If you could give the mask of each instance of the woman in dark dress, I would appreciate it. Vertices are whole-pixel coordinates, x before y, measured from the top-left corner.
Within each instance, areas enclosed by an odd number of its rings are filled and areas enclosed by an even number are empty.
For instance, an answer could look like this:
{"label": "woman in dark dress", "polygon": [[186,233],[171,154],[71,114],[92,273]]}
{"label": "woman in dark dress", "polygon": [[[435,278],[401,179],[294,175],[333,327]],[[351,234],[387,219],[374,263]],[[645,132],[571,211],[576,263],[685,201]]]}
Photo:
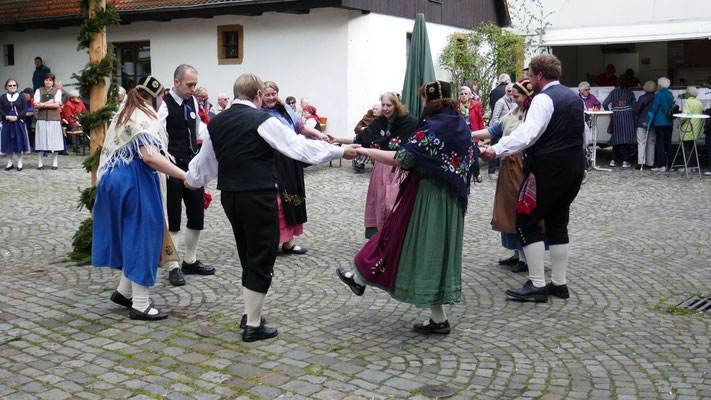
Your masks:
{"label": "woman in dark dress", "polygon": [[630,145],[635,143],[635,127],[634,108],[636,101],[634,94],[629,90],[630,82],[630,78],[626,75],[621,75],[617,81],[618,86],[610,93],[603,103],[603,107],[612,111],[612,135],[608,144],[613,146],[612,158],[609,166],[613,167],[621,163],[623,168],[628,168],[632,166],[629,161]]}
{"label": "woman in dark dress", "polygon": [[[275,152],[275,167],[279,192],[277,196],[279,207],[280,231],[280,241],[284,253],[304,254],[308,250],[293,243],[294,237],[303,234],[303,225],[307,220],[304,176],[303,171],[303,163],[292,159],[278,152]],[[328,136],[312,128],[305,126],[295,113],[291,107],[287,107],[278,96],[279,89],[277,84],[271,81],[266,81],[264,92],[262,109],[292,129],[295,134],[302,133],[306,136],[318,139],[329,140]]]}
{"label": "woman in dark dress", "polygon": [[13,168],[13,154],[17,153],[17,171],[23,170],[23,154],[30,151],[30,147],[24,117],[28,107],[28,104],[24,95],[18,91],[18,83],[12,78],[7,80],[5,86],[7,93],[0,98],[0,118],[2,118],[2,130],[0,133],[0,153],[6,154],[7,160],[7,164],[5,170],[8,171]]}

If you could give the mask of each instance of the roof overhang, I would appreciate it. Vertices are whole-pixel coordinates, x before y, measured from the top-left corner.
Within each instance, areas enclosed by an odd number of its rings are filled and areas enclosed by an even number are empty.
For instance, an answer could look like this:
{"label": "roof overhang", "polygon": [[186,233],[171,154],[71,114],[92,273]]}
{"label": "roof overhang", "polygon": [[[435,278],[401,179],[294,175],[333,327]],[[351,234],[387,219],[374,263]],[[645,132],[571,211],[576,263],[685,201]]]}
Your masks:
{"label": "roof overhang", "polygon": [[545,47],[568,46],[599,45],[628,43],[654,42],[703,39],[711,39],[711,20],[685,20],[681,21],[670,21],[662,23],[652,23],[634,24],[619,26],[598,26],[559,28],[548,28],[543,36],[543,42],[535,45]]}

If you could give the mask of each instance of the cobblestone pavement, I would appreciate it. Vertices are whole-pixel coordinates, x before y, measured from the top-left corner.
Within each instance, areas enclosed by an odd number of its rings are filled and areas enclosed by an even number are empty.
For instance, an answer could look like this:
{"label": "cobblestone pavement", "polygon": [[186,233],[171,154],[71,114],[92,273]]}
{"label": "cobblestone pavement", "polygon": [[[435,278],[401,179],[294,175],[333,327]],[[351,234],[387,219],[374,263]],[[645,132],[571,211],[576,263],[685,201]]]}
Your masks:
{"label": "cobblestone pavement", "polygon": [[217,274],[209,277],[187,276],[187,286],[171,287],[163,270],[150,294],[156,306],[171,316],[162,322],[130,321],[126,310],[108,301],[118,282],[117,270],[74,265],[66,260],[74,231],[89,212],[76,210],[80,189],[88,185],[91,177],[80,168],[81,156],[60,157],[60,170],[35,170],[36,156],[28,156],[23,171],[0,172],[0,398],[6,399],[125,398],[215,399],[219,398],[258,399],[427,399],[418,391],[425,384],[444,385],[456,391],[455,399],[571,398],[666,399],[711,399],[711,317],[668,313],[666,309],[694,294],[710,295],[711,178],[685,180],[677,172],[666,174],[617,168],[610,172],[593,172],[573,205],[571,218],[570,299],[538,304],[507,301],[503,290],[520,285],[527,279],[495,264],[506,255],[489,225],[495,184],[487,179],[473,188],[465,227],[462,303],[447,309],[454,330],[447,336],[424,336],[410,330],[413,322],[427,318],[428,312],[392,300],[387,294],[369,288],[362,298],[356,297],[335,277],[336,266],[347,267],[364,242],[362,223],[369,174],[355,175],[345,160],[342,168],[317,166],[306,169],[309,221],[299,244],[311,249],[306,255],[282,255],[277,258],[274,282],[265,306],[267,322],[280,330],[276,339],[246,344],[241,342],[238,322],[243,312],[240,283],[241,271],[230,228],[219,203],[219,191],[208,213],[199,251],[200,259],[217,267]]}

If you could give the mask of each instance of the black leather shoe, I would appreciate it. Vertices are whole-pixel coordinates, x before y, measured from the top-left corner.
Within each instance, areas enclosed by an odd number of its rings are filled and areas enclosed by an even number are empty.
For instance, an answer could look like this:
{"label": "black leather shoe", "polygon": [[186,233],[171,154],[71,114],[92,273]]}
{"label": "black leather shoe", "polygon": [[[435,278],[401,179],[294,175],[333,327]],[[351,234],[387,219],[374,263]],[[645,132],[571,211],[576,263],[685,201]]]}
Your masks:
{"label": "black leather shoe", "polygon": [[54,166],[50,168],[53,170],[57,170],[59,168]]}
{"label": "black leather shoe", "polygon": [[17,170],[18,172],[23,170],[23,167],[17,167]]}
{"label": "black leather shoe", "polygon": [[548,290],[546,286],[539,288],[535,287],[529,279],[520,289],[507,289],[506,294],[511,298],[522,301],[547,302],[548,300]]}
{"label": "black leather shoe", "polygon": [[350,289],[354,294],[358,296],[362,296],[366,287],[357,283],[356,283],[353,277],[348,277],[345,270],[341,267],[337,267],[337,274],[342,281],[347,284]]}
{"label": "black leather shoe", "polygon": [[449,325],[448,319],[441,323],[435,323],[431,318],[426,326],[424,323],[418,323],[414,324],[413,328],[416,332],[423,333],[429,333],[448,334],[451,330],[450,323]]}
{"label": "black leather shoe", "polygon": [[11,166],[7,166],[5,169],[5,171],[9,171],[13,169],[13,168],[12,164]]}
{"label": "black leather shoe", "polygon": [[116,291],[111,295],[110,300],[117,304],[127,308],[131,308],[133,303],[132,304],[132,300],[127,298],[117,291]]}
{"label": "black leather shoe", "polygon": [[527,263],[523,262],[524,261],[520,261],[515,265],[513,266],[512,271],[513,272],[515,273],[526,272],[528,271],[528,267]]}
{"label": "black leather shoe", "polygon": [[146,320],[151,321],[164,319],[168,317],[168,314],[155,310],[159,312],[157,314],[151,315],[149,313],[154,307],[148,307],[143,313],[133,308],[130,309],[130,319],[135,320]]}
{"label": "black leather shoe", "polygon": [[44,170],[44,167],[42,166],[37,167],[38,170]]}
{"label": "black leather shoe", "polygon": [[266,327],[263,322],[259,327],[245,326],[244,330],[242,334],[242,341],[247,342],[251,342],[268,339],[276,337],[278,333],[277,329],[273,328]]}
{"label": "black leather shoe", "polygon": [[[245,313],[241,319],[240,324],[241,325],[239,325],[241,329],[245,329],[247,322],[247,316]],[[260,320],[260,325],[265,325],[266,321],[264,317],[261,317]]]}
{"label": "black leather shoe", "polygon": [[500,259],[498,262],[499,265],[506,266],[510,266],[515,265],[519,262],[519,258],[517,257],[511,256],[511,257],[504,259]]}
{"label": "black leather shoe", "polygon": [[198,261],[193,262],[195,263],[189,264],[183,261],[182,266],[182,272],[186,274],[210,275],[215,274],[215,268],[211,266],[207,266]]}
{"label": "black leather shoe", "polygon": [[556,285],[551,282],[551,283],[547,284],[547,289],[550,295],[552,295],[562,299],[568,299],[570,296],[569,289],[568,291],[567,285],[559,285],[561,286]]}
{"label": "black leather shoe", "polygon": [[169,271],[169,281],[171,285],[176,286],[182,286],[186,283],[180,268],[173,268],[175,269]]}

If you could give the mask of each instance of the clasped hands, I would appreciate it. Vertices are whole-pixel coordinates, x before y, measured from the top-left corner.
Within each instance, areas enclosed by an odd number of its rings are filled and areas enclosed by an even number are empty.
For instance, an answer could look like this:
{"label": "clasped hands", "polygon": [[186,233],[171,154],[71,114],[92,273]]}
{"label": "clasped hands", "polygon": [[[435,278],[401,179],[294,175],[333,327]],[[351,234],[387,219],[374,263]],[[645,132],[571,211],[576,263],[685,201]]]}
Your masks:
{"label": "clasped hands", "polygon": [[481,146],[480,147],[481,151],[479,156],[483,161],[487,162],[491,161],[496,158],[496,153],[493,147],[487,145],[483,145]]}

